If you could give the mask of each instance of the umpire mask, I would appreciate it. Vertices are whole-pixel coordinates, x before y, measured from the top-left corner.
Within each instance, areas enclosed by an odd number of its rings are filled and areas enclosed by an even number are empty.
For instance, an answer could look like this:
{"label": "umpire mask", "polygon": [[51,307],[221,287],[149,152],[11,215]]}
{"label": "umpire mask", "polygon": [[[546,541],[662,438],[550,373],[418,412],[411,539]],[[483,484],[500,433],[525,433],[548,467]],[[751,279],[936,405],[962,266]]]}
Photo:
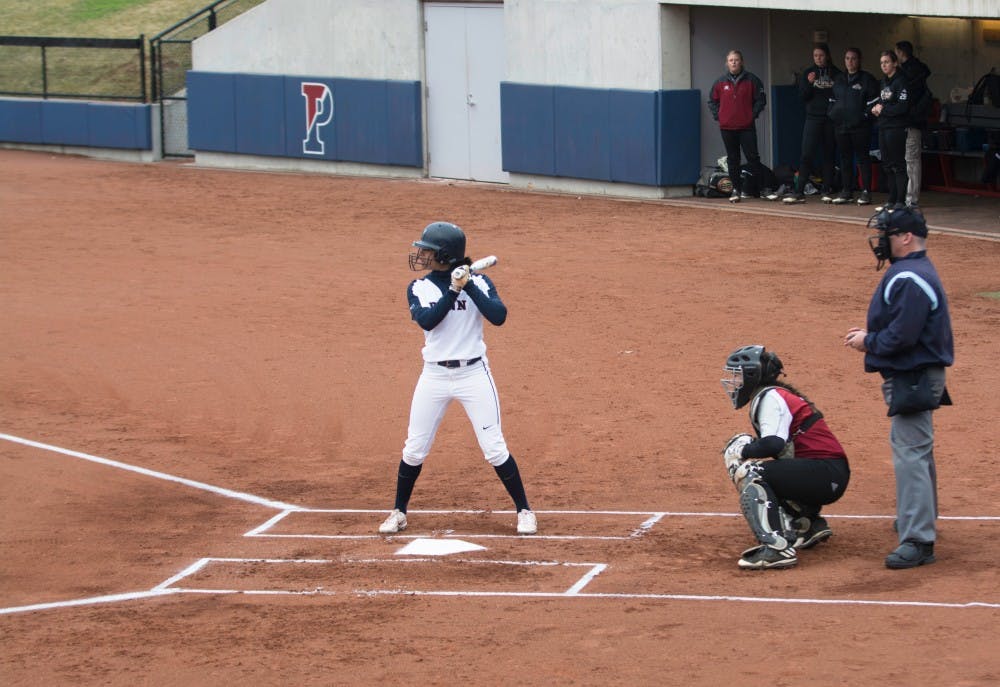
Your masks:
{"label": "umpire mask", "polygon": [[890,237],[894,235],[910,233],[920,237],[927,237],[928,231],[925,220],[908,208],[895,210],[884,209],[871,217],[866,225],[871,229],[873,222],[878,234],[868,237],[868,243],[877,260],[876,271],[880,270],[887,261],[891,263],[896,261],[891,251]]}
{"label": "umpire mask", "polygon": [[867,224],[868,229],[873,227],[877,230],[876,234],[868,237],[869,246],[877,260],[876,271],[881,270],[886,261],[893,262],[889,237],[900,231],[890,229],[890,220],[893,210],[886,208],[871,216]]}

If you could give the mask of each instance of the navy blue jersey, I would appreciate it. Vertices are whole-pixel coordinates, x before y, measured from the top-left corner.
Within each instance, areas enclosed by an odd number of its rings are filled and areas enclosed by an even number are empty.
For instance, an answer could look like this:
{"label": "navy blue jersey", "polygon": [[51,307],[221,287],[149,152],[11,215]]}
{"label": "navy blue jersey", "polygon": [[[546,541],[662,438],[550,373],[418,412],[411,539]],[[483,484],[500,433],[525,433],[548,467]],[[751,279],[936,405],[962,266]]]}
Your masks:
{"label": "navy blue jersey", "polygon": [[879,372],[891,377],[893,372],[911,370],[934,366],[950,366],[954,362],[953,339],[947,298],[936,270],[924,251],[916,251],[893,262],[873,294],[867,317],[865,368],[867,372]]}

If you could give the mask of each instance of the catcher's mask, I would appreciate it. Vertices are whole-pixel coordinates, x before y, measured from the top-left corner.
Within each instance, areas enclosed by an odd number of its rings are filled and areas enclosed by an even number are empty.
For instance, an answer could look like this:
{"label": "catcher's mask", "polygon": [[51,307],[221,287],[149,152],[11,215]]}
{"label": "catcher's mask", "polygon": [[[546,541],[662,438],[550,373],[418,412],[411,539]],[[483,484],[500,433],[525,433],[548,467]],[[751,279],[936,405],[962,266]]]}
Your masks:
{"label": "catcher's mask", "polygon": [[[466,238],[462,230],[456,225],[448,222],[438,221],[430,224],[425,227],[419,240],[411,244],[419,250],[409,253],[409,265],[411,270],[429,269],[432,258],[437,261],[450,267],[456,265],[465,259]],[[421,253],[421,249],[433,250],[433,253]]]}
{"label": "catcher's mask", "polygon": [[724,366],[724,376],[721,383],[736,410],[745,406],[759,387],[774,383],[782,372],[783,366],[777,355],[766,351],[763,345],[751,345],[738,348],[729,355]]}
{"label": "catcher's mask", "polygon": [[868,228],[874,227],[878,233],[868,237],[868,243],[877,260],[876,271],[880,270],[887,261],[891,263],[895,261],[891,253],[890,236],[900,234],[911,233],[920,237],[925,237],[929,234],[926,223],[922,216],[914,212],[909,208],[901,208],[896,210],[884,209],[871,217],[867,224]]}

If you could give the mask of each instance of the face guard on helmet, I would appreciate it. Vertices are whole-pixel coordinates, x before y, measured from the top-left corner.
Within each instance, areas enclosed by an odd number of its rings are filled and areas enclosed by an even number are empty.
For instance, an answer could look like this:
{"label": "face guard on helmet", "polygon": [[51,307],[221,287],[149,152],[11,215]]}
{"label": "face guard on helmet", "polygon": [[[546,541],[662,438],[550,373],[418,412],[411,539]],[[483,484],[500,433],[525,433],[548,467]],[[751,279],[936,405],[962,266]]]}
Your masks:
{"label": "face guard on helmet", "polygon": [[868,229],[874,227],[878,233],[868,237],[869,246],[877,260],[876,271],[880,270],[887,261],[891,263],[895,261],[892,255],[890,240],[890,236],[908,233],[912,233],[917,236],[926,237],[928,232],[925,220],[918,214],[907,208],[903,208],[896,210],[884,209],[871,217],[867,224]]}
{"label": "face guard on helmet", "polygon": [[[451,267],[465,259],[466,238],[462,230],[454,224],[440,221],[431,223],[424,228],[420,239],[411,244],[419,250],[409,253],[409,265],[411,270],[430,269],[432,259]],[[434,251],[431,254],[425,251]]]}
{"label": "face guard on helmet", "polygon": [[758,388],[773,383],[782,372],[783,366],[777,355],[766,351],[762,345],[752,345],[738,348],[729,355],[724,366],[724,376],[721,382],[735,409],[745,406],[751,399]]}

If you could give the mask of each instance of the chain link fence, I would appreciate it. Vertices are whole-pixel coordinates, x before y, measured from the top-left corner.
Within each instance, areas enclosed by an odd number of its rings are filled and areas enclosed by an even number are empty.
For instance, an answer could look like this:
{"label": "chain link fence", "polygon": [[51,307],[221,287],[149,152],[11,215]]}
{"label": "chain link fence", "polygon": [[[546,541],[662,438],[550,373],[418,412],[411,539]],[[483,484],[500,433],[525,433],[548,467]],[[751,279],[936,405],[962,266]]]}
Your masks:
{"label": "chain link fence", "polygon": [[192,68],[191,44],[194,40],[213,30],[222,24],[262,3],[265,0],[218,0],[156,35],[150,39],[150,49],[152,100],[160,103],[162,150],[164,156],[190,156],[194,153],[187,148],[186,72]]}

